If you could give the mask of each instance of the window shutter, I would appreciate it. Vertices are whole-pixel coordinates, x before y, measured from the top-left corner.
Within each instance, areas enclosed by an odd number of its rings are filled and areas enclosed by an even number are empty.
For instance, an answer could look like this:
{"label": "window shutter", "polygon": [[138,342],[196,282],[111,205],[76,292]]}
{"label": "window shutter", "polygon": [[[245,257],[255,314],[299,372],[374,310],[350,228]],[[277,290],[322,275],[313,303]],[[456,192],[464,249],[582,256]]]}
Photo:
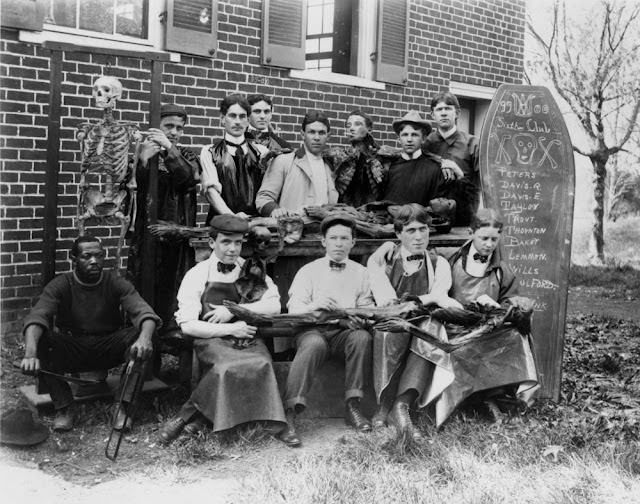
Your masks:
{"label": "window shutter", "polygon": [[409,14],[408,0],[380,0],[380,7],[378,21],[377,60],[376,80],[396,84],[406,85],[408,77],[408,48]]}
{"label": "window shutter", "polygon": [[213,57],[217,49],[217,0],[167,0],[166,34],[166,50],[195,55]]}
{"label": "window shutter", "polygon": [[263,0],[262,64],[297,69],[305,69],[305,62],[306,31],[307,23],[307,0]]}
{"label": "window shutter", "polygon": [[44,15],[44,5],[41,1],[35,0],[2,0],[1,26],[9,27],[37,31],[41,31],[43,27]]}

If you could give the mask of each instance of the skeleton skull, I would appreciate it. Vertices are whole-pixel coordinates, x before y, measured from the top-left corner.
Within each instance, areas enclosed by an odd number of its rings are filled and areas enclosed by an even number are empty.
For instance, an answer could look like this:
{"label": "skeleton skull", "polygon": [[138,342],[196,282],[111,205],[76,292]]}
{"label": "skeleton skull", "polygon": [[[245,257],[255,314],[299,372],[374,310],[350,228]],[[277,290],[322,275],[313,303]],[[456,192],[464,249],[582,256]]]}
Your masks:
{"label": "skeleton skull", "polygon": [[253,226],[249,231],[247,238],[247,242],[253,247],[256,252],[261,253],[265,252],[271,240],[272,235],[268,228],[264,226]]}
{"label": "skeleton skull", "polygon": [[521,164],[530,164],[534,154],[538,147],[537,139],[534,135],[527,133],[521,133],[514,135],[512,142],[517,152],[517,162]]}
{"label": "skeleton skull", "polygon": [[113,77],[103,76],[94,81],[92,96],[95,100],[95,103],[97,107],[105,109],[110,108],[114,108],[116,104],[116,100],[120,99],[122,94],[122,85],[119,80]]}

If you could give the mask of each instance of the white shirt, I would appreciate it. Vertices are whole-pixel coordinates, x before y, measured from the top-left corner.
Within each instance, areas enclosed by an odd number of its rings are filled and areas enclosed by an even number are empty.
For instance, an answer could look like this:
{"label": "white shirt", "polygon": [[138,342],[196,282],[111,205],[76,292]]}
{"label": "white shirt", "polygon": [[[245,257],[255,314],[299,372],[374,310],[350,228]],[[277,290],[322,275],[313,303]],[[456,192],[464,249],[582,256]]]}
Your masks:
{"label": "white shirt", "polygon": [[[197,264],[186,273],[177,294],[178,308],[175,314],[176,321],[179,325],[183,323],[199,319],[201,311],[201,298],[207,282],[234,283],[238,278],[245,259],[239,258],[236,262],[236,266],[231,272],[223,273],[217,270],[218,259],[213,252],[209,258]],[[275,314],[280,313],[280,298],[277,287],[269,276],[266,276],[267,290],[258,302],[241,304],[243,307],[262,314]]]}
{"label": "white shirt", "polygon": [[314,204],[318,206],[328,203],[328,191],[327,178],[324,161],[321,156],[312,153],[305,147],[306,155],[311,169],[312,179],[312,183],[315,193],[315,199]]}
{"label": "white shirt", "polygon": [[416,149],[411,156],[404,152],[405,151],[401,152],[401,157],[405,160],[407,160],[416,159],[420,157],[422,153],[422,149]]}
{"label": "white shirt", "polygon": [[[411,275],[419,270],[422,266],[424,259],[420,260],[416,260],[410,261],[407,260],[408,257],[416,254],[412,254],[402,246],[400,248],[400,254],[403,260],[403,264],[404,270],[406,275]],[[421,253],[424,257],[425,252]]]}
{"label": "white shirt", "polygon": [[[211,153],[210,148],[215,144],[210,144],[203,147],[200,154],[200,161],[202,169],[202,188],[205,192],[209,187],[213,187],[219,194],[223,190],[218,176],[218,172]],[[241,144],[244,153],[246,154],[249,148],[245,140],[245,136],[235,137],[225,132],[224,140],[236,144]],[[252,144],[261,156],[268,152],[268,148],[256,143]],[[231,156],[235,155],[238,147],[232,145],[226,144],[226,150]]]}
{"label": "white shirt", "polygon": [[438,127],[438,131],[443,138],[446,139],[450,137],[456,133],[457,131],[457,127],[455,124],[450,130],[444,131],[439,128]]}
{"label": "white shirt", "polygon": [[355,261],[347,259],[343,270],[331,269],[329,265],[330,258],[326,256],[303,266],[297,273],[290,287],[288,307],[289,313],[302,313],[310,311],[309,305],[318,300],[328,297],[334,298],[339,308],[348,308],[373,306],[373,300],[370,289],[367,271],[365,267]]}
{"label": "white shirt", "polygon": [[485,263],[478,262],[473,259],[474,254],[479,253],[472,243],[469,248],[469,251],[467,256],[466,263],[465,271],[470,275],[476,277],[484,277],[490,261],[491,257],[490,255],[489,258]]}

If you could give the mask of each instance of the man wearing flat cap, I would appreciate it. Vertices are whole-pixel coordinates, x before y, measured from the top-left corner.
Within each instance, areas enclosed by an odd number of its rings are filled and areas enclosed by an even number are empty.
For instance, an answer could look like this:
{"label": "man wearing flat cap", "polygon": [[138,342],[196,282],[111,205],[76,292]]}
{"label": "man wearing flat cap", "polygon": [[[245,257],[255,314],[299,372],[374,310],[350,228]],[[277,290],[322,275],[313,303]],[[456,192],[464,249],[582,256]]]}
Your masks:
{"label": "man wearing flat cap", "polygon": [[[318,368],[330,355],[338,355],[344,358],[346,370],[345,383],[345,422],[360,432],[371,431],[371,425],[361,412],[359,403],[363,395],[364,385],[371,373],[372,351],[372,335],[363,328],[363,322],[354,317],[338,325],[318,326],[304,331],[296,336],[295,341],[297,350],[288,375],[284,399],[287,418],[287,428],[281,435],[281,439],[290,446],[299,446],[301,442],[296,432],[294,422],[296,414],[304,410],[307,405],[307,396]],[[332,215],[321,222],[322,244],[326,251],[325,256],[303,266],[296,275],[290,287],[288,307],[289,313],[303,313],[318,310],[334,310],[348,308],[373,306],[366,268],[349,258],[349,254],[355,243],[355,222],[349,215]]]}
{"label": "man wearing flat cap", "polygon": [[423,119],[417,111],[411,110],[403,117],[394,121],[392,125],[394,130],[398,136],[401,147],[400,157],[390,163],[384,184],[384,195],[382,199],[402,205],[412,203],[417,203],[423,206],[428,206],[431,200],[440,196],[443,190],[445,180],[439,165],[432,157],[424,154],[421,148],[432,128],[429,122]]}
{"label": "man wearing flat cap", "polygon": [[[243,238],[249,228],[246,220],[236,215],[219,215],[212,218],[209,242],[212,252],[208,259],[199,263],[186,273],[178,293],[178,309],[175,316],[183,334],[193,339],[193,345],[202,370],[200,381],[176,417],[168,421],[160,431],[160,442],[169,443],[184,431],[189,435],[196,435],[211,424],[214,432],[222,431],[247,422],[262,421],[270,423],[270,430],[279,431],[285,427],[285,416],[270,355],[263,341],[255,338],[257,328],[235,318],[223,304],[225,300],[239,302],[240,298],[235,282],[239,277],[244,260],[240,258]],[[240,304],[245,308],[261,314],[276,314],[280,312],[280,297],[274,282],[266,276],[267,290],[256,302]]]}
{"label": "man wearing flat cap", "polygon": [[[146,138],[141,147],[136,173],[138,188],[138,205],[133,237],[128,262],[128,274],[138,289],[142,288],[142,262],[149,259],[144,257],[146,236],[145,231],[148,224],[148,210],[147,206],[149,175],[149,169],[152,159],[156,157],[158,164],[157,219],[185,226],[195,226],[196,218],[196,186],[199,181],[200,167],[198,156],[189,148],[179,145],[187,119],[187,114],[184,108],[171,104],[163,104],[161,108],[161,119],[159,128],[150,128]],[[152,238],[156,247],[155,302],[154,308],[162,320],[166,331],[173,326],[171,322],[176,308],[176,295],[178,287],[186,271],[195,264],[194,252],[186,240],[170,239],[157,240]]]}

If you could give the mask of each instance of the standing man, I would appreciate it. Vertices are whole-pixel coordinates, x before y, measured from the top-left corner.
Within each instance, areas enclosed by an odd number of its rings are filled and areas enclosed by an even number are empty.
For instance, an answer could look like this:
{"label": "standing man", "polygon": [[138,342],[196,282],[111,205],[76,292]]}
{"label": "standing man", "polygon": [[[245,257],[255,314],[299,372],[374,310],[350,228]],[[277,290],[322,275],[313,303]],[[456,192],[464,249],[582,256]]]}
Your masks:
{"label": "standing man", "polygon": [[251,112],[249,116],[249,125],[248,132],[255,142],[264,146],[273,152],[280,152],[283,150],[292,150],[290,144],[275,133],[271,122],[273,109],[272,100],[267,96],[263,94],[254,94],[248,96],[248,102],[250,106]]}
{"label": "standing man", "polygon": [[[275,422],[274,427],[279,431],[285,427],[285,416],[270,355],[263,341],[254,337],[258,328],[236,320],[223,304],[225,300],[239,303],[240,299],[235,282],[239,278],[244,261],[240,256],[244,236],[248,230],[248,222],[239,216],[219,215],[212,218],[209,243],[212,250],[210,258],[199,263],[186,274],[178,292],[178,309],[176,319],[183,333],[193,338],[194,350],[202,368],[201,380],[176,417],[168,421],[160,431],[160,442],[169,443],[184,430],[194,436],[212,423],[214,432],[225,430],[246,422],[257,421]],[[280,299],[277,288],[271,279],[266,276],[267,290],[258,301],[240,305],[257,313],[276,314],[280,312]]]}
{"label": "standing man", "polygon": [[330,124],[327,115],[321,111],[314,110],[307,113],[301,122],[303,146],[296,151],[278,156],[267,170],[256,199],[256,205],[261,216],[278,217],[296,213],[302,214],[306,206],[317,206],[338,201],[338,194],[335,188],[331,167],[323,160],[321,153],[325,150],[329,136]]}
{"label": "standing man", "polygon": [[442,167],[443,173],[448,182],[444,196],[456,201],[456,214],[453,226],[467,226],[478,207],[480,186],[478,160],[478,142],[475,136],[459,130],[457,126],[457,121],[460,114],[460,106],[457,97],[449,92],[443,92],[434,97],[431,103],[432,113],[437,125],[437,130],[429,134],[424,145],[424,150],[442,157]]}
{"label": "standing man", "polygon": [[[373,421],[374,427],[383,426],[388,421],[417,440],[422,436],[414,427],[408,411],[415,404],[423,407],[437,397],[453,380],[448,355],[422,342],[414,341],[409,333],[393,333],[378,331],[374,333],[373,368],[374,384],[379,407]],[[426,210],[416,205],[404,205],[394,219],[394,229],[401,244],[385,243],[369,258],[367,266],[374,298],[378,306],[388,305],[407,295],[418,296],[423,305],[437,305],[443,308],[456,307],[461,308],[461,304],[447,296],[452,283],[449,263],[442,257],[428,250],[430,217]],[[438,383],[432,383],[433,372],[436,365],[442,366],[445,371]],[[437,336],[446,339],[446,334],[439,324],[432,323],[429,329]]]}
{"label": "standing man", "polygon": [[335,183],[339,196],[338,202],[347,204],[356,208],[373,201],[378,201],[382,199],[382,183],[384,179],[384,169],[382,164],[376,156],[379,148],[371,134],[373,122],[369,116],[360,110],[355,110],[350,113],[345,124],[345,129],[350,145],[346,147],[341,147],[330,149],[328,154],[333,158],[332,162],[336,179]]}
{"label": "standing man", "polygon": [[443,190],[444,178],[440,167],[433,157],[423,154],[422,145],[432,129],[430,123],[422,118],[417,111],[411,110],[403,117],[394,121],[392,125],[394,130],[398,136],[401,147],[400,157],[390,163],[386,177],[383,199],[399,204],[417,203],[426,207],[432,199],[439,197]]}
{"label": "standing man", "polygon": [[251,113],[251,109],[245,97],[239,94],[230,94],[221,101],[220,109],[222,125],[224,129],[224,136],[210,145],[203,147],[200,156],[203,173],[202,180],[203,190],[210,205],[207,224],[215,214],[233,214],[246,218],[256,214],[255,197],[262,181],[262,171],[259,165],[260,157],[269,150],[245,136],[249,122],[248,118]]}
{"label": "standing man", "polygon": [[[354,317],[342,326],[319,326],[305,331],[295,337],[297,350],[288,375],[285,393],[285,404],[288,428],[280,435],[284,442],[292,446],[297,446],[301,444],[296,432],[294,422],[296,414],[304,410],[307,404],[307,395],[311,387],[314,376],[321,364],[331,355],[344,356],[346,369],[345,386],[345,422],[361,432],[371,431],[371,425],[361,413],[360,406],[365,381],[370,374],[371,354],[371,334],[362,328],[362,322]],[[334,215],[326,218],[321,222],[322,243],[327,255],[302,267],[295,276],[290,288],[288,305],[289,313],[302,313],[317,310],[334,310],[342,308],[368,307],[373,305],[366,269],[361,265],[349,259],[349,254],[355,243],[355,221],[349,216]]]}
{"label": "standing man", "polygon": [[[179,145],[187,119],[187,114],[184,108],[171,104],[164,104],[161,108],[161,119],[159,128],[149,128],[146,140],[142,143],[136,173],[138,188],[138,207],[128,262],[128,275],[139,290],[141,287],[145,245],[145,238],[154,239],[145,232],[149,223],[147,203],[148,199],[149,167],[153,158],[158,159],[157,219],[185,226],[195,226],[197,197],[196,186],[199,181],[200,165],[197,155],[189,148]],[[195,263],[194,251],[187,241],[154,240],[156,250],[155,303],[156,311],[161,318],[165,329],[170,329],[176,306],[176,294],[183,276]]]}
{"label": "standing man", "polygon": [[[144,373],[144,366],[153,352],[152,337],[161,320],[137,292],[131,283],[121,278],[115,272],[103,270],[105,254],[99,239],[85,234],[74,241],[71,251],[73,270],[58,276],[46,285],[38,301],[24,321],[25,355],[21,363],[23,373],[37,376],[51,396],[56,413],[53,428],[57,431],[72,430],[74,420],[73,397],[69,384],[55,374],[92,371],[111,368],[131,359],[136,359],[134,373]],[[124,424],[126,410],[135,400],[142,384],[142,379],[129,381],[140,384],[138,388],[129,387],[126,391],[124,408],[114,423],[114,428],[121,429],[131,427]],[[122,310],[128,317],[133,326],[123,329]],[[115,397],[121,397],[121,390]]]}

